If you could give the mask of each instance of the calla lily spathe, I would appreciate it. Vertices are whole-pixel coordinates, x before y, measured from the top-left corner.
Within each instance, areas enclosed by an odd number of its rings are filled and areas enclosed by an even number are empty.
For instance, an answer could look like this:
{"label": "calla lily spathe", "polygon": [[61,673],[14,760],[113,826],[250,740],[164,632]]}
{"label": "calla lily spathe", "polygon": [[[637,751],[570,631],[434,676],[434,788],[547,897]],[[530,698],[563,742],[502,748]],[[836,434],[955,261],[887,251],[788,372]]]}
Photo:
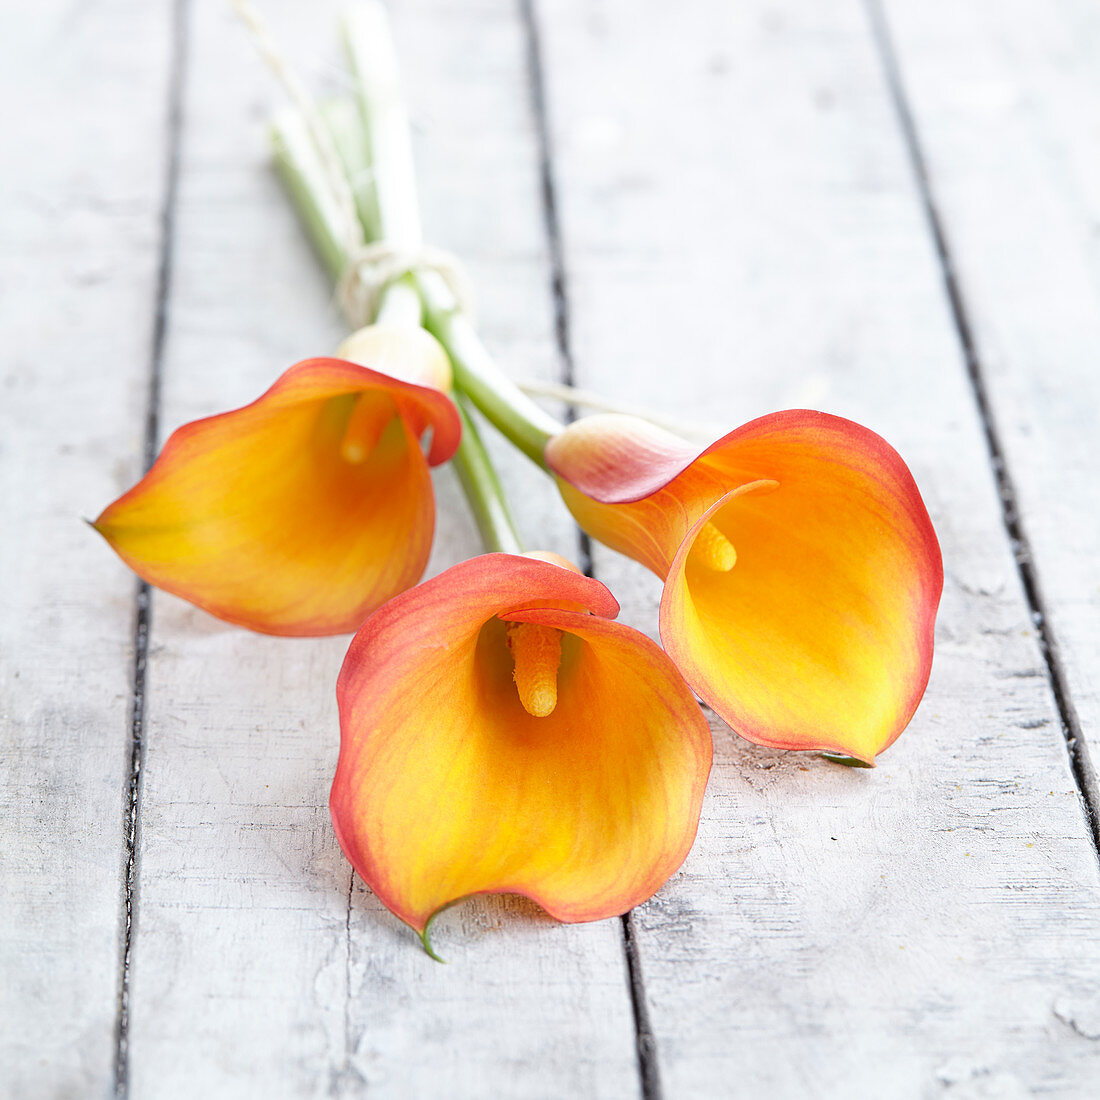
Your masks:
{"label": "calla lily spathe", "polygon": [[944,579],[939,546],[921,496],[905,463],[881,437],[854,422],[816,412],[796,410],[760,417],[723,437],[701,453],[673,435],[635,418],[611,415],[588,417],[571,425],[547,444],[546,459],[575,518],[589,534],[646,565],[665,580],[659,626],[664,647],[698,694],[745,739],[781,748],[827,750],[871,763],[907,726],[924,692],[931,668],[934,621]]}
{"label": "calla lily spathe", "polygon": [[388,908],[424,938],[432,915],[457,900],[480,892],[526,894],[558,920],[577,923],[620,914],[652,895],[683,861],[694,839],[711,759],[710,731],[698,705],[666,654],[641,634],[612,620],[619,607],[605,585],[534,556],[489,554],[464,562],[392,600],[365,622],[353,641],[337,682],[342,744],[330,802],[339,843],[357,871]]}
{"label": "calla lily spathe", "polygon": [[[186,424],[173,433],[147,475],[101,514],[93,525],[135,572],[152,584],[184,598],[224,620],[265,633],[302,636],[351,632],[379,605],[418,581],[429,556],[434,526],[434,501],[428,468],[450,458],[462,432],[454,405],[442,389],[449,388],[450,370],[446,355],[430,335],[417,328],[376,325],[355,334],[340,350],[355,358],[315,358],[291,366],[261,398],[242,408]],[[433,438],[426,458],[421,449],[420,438],[429,427]]]}

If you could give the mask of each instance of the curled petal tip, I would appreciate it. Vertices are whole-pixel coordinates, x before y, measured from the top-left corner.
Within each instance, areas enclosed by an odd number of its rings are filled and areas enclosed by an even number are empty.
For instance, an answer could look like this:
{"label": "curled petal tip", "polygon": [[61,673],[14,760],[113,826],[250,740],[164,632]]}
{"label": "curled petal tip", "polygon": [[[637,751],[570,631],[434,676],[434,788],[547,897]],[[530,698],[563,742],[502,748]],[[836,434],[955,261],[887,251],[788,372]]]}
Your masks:
{"label": "curled petal tip", "polygon": [[433,923],[441,910],[437,910],[428,919],[424,927],[418,934],[425,953],[432,959],[437,962],[446,965],[448,964],[448,960],[443,959],[434,949],[430,941],[430,934]]}
{"label": "curled petal tip", "polygon": [[543,561],[557,566],[578,574],[582,572],[579,567],[564,557],[552,551],[527,551],[522,556],[529,559]]}

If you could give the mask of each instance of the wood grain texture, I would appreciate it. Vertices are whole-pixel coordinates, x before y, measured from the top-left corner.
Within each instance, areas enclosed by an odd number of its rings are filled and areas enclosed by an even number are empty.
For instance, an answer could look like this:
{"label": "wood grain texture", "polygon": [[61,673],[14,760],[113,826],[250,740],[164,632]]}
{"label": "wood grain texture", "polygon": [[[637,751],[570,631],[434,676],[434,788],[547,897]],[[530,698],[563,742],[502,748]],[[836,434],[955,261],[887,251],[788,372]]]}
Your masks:
{"label": "wood grain texture", "polygon": [[1097,142],[1100,95],[1096,58],[1100,43],[1100,11],[1089,3],[1017,1],[1009,4],[886,4],[885,11],[903,86],[919,130],[930,181],[968,313],[973,343],[1016,497],[1009,505],[1018,513],[1041,583],[1041,597],[1076,714],[1085,730],[1096,730],[1100,712],[1100,559],[1093,548],[1100,539],[1100,446],[1096,434],[1100,397],[1100,157]]}
{"label": "wood grain texture", "polygon": [[[635,915],[665,1092],[670,1096],[873,1097],[1089,1095],[1100,1071],[1093,1019],[1100,987],[1100,895],[1095,858],[1068,765],[1045,668],[1004,531],[981,430],[914,181],[864,7],[857,3],[660,4],[574,1],[540,4],[576,364],[580,384],[668,412],[713,418],[725,407],[731,425],[775,408],[809,405],[858,419],[885,435],[910,461],[942,540],[948,574],[932,683],[913,725],[873,772],[850,772],[816,759],[755,749],[715,722],[717,759],[699,840],[682,873]],[[629,563],[598,550],[597,571],[616,591],[635,624],[652,630],[661,586]]]}
{"label": "wood grain texture", "polygon": [[[158,594],[149,677],[150,723],[140,857],[140,913],[134,960],[131,1076],[134,1096],[476,1096],[621,1095],[635,1090],[633,1025],[618,921],[572,928],[554,924],[520,901],[485,898],[441,916],[432,940],[451,966],[436,964],[352,876],[332,837],[326,802],[338,744],[333,685],[348,639],[294,641],[257,637],[220,623],[172,598]],[[176,256],[164,389],[164,427],[251,399],[293,360],[330,349],[342,331],[327,286],[266,163],[261,123],[279,94],[224,6],[209,0],[193,9]],[[519,21],[508,2],[457,6],[425,0],[392,8],[417,129],[426,228],[434,242],[464,254],[483,297],[483,332],[491,347],[524,373],[554,376],[548,287]],[[275,33],[310,79],[334,87],[336,5],[286,5],[265,5]],[[511,458],[506,476],[523,526],[559,552],[573,554],[576,535],[562,508],[542,509],[542,476]],[[477,551],[476,538],[448,470],[438,479],[440,520],[433,572]],[[472,72],[467,60],[481,49],[493,62]]]}
{"label": "wood grain texture", "polygon": [[0,548],[0,910],[0,1093],[15,1097],[103,1096],[112,1088],[119,972],[124,797],[128,764],[135,580],[80,519],[93,516],[139,473],[158,256],[169,30],[164,6],[119,0],[85,9],[51,0],[6,13],[0,53],[4,170],[0,175],[0,325],[4,357],[0,371],[0,486],[6,517]]}

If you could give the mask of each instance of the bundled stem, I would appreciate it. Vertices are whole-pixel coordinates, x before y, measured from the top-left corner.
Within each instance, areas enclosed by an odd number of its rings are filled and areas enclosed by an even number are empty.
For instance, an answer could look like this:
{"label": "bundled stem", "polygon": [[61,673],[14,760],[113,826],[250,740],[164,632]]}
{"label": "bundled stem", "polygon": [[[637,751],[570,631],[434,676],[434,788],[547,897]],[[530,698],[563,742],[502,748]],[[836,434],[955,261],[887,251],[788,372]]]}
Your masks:
{"label": "bundled stem", "polygon": [[[418,249],[423,243],[408,118],[401,93],[396,56],[382,7],[372,4],[356,9],[344,22],[345,43],[357,83],[357,95],[379,237],[396,247]],[[427,313],[426,326],[450,354],[455,373],[456,386],[528,457],[544,467],[543,452],[547,441],[563,426],[526,396],[500,371],[450,290],[437,273],[423,267],[414,274]],[[337,145],[349,146],[348,134],[337,136]]]}
{"label": "bundled stem", "polygon": [[462,441],[452,461],[462,486],[486,550],[517,554],[523,554],[523,546],[497,475],[462,394],[455,394],[454,398],[462,423]]}
{"label": "bundled stem", "polygon": [[376,210],[378,237],[397,247],[415,249],[423,243],[409,123],[400,83],[398,62],[385,9],[381,3],[361,4],[345,14],[343,27],[345,47],[355,80],[360,117]]}
{"label": "bundled stem", "polygon": [[304,119],[296,110],[286,109],[273,118],[269,134],[275,167],[319,257],[334,281],[340,278],[348,263],[346,231],[341,211],[333,199],[320,160]]}
{"label": "bundled stem", "polygon": [[[272,124],[271,135],[275,164],[316,250],[335,282],[345,281],[358,244],[378,240],[414,252],[423,246],[407,115],[399,84],[396,56],[383,6],[373,3],[360,6],[345,18],[345,44],[357,83],[358,111],[347,99],[330,102],[319,114],[336,157],[325,156],[301,110],[282,112]],[[491,421],[512,437],[505,424],[514,428],[516,445],[541,465],[543,446],[560,425],[525,396],[496,367],[444,280],[433,270],[415,270],[388,283],[379,295],[375,321],[420,325],[423,320],[451,357],[459,393],[453,395],[463,424],[462,440],[453,461],[486,550],[522,554],[522,546],[497,475],[465,403],[463,392],[485,410]],[[334,158],[344,172],[340,195],[335,195],[331,177]],[[354,222],[348,217],[349,196],[353,204]]]}
{"label": "bundled stem", "polygon": [[458,308],[452,296],[435,272],[420,272],[417,280],[425,307],[425,325],[446,349],[454,367],[456,383],[493,425],[530,459],[545,469],[544,449],[549,439],[564,426],[539,407],[500,371],[466,316]]}

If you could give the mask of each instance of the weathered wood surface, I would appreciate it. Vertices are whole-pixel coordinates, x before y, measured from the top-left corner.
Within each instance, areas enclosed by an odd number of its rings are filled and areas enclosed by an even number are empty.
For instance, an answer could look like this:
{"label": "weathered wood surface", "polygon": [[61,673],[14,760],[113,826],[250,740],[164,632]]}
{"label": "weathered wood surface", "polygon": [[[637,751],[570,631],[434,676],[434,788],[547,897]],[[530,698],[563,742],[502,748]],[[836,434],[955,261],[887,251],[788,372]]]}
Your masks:
{"label": "weathered wood surface", "polygon": [[0,47],[4,171],[0,172],[0,485],[5,511],[0,564],[0,1093],[13,1097],[98,1096],[109,1092],[114,1072],[125,848],[123,829],[130,755],[129,723],[135,583],[133,577],[94,545],[94,537],[80,521],[140,474],[154,308],[164,156],[170,13],[160,5],[121,2],[76,9],[65,0],[6,9]]}
{"label": "weathered wood surface", "polygon": [[[170,260],[160,408],[161,437],[184,420],[251,400],[290,362],[333,346],[342,329],[328,289],[266,164],[261,122],[279,94],[219,0],[181,0],[182,116],[169,126],[170,9],[116,0],[104,6],[33,5],[0,38],[0,80],[35,108],[5,117],[9,168],[1,177],[4,498],[16,507],[3,555],[3,862],[0,866],[0,1093],[14,1097],[103,1096],[114,1090],[133,1096],[721,1096],[758,1097],[1093,1096],[1100,1080],[1100,878],[1063,738],[1058,703],[1004,523],[997,482],[904,127],[900,125],[876,10],[855,0],[711,3],[407,0],[390,4],[411,98],[427,234],[465,257],[479,291],[482,334],[515,375],[559,380],[571,360],[579,384],[688,418],[741,420],[775,408],[806,404],[853,417],[885,434],[911,462],[943,543],[948,572],[932,685],[914,724],[872,773],[759,750],[715,723],[716,765],[699,840],[683,871],[634,916],[636,1012],[620,922],[560,927],[519,901],[476,900],[439,920],[440,967],[352,876],[332,837],[325,801],[337,744],[332,686],[346,640],[292,641],[250,636],[159,593],[152,599],[130,971],[122,982],[134,639],[133,579],[76,521],[133,482],[141,462],[159,255]],[[962,294],[1073,708],[1086,734],[1096,727],[1097,600],[1096,349],[1097,17],[1085,2],[885,4],[885,19]],[[336,4],[263,4],[277,35],[313,82],[334,86]],[[523,460],[507,458],[507,479],[528,539],[573,556],[577,537],[549,489]],[[659,585],[639,568],[597,549],[594,566],[622,600],[625,620],[653,633]],[[449,472],[442,471],[434,572],[477,550]],[[157,224],[173,147],[179,175],[165,235]],[[118,1047],[120,991],[130,1008]],[[543,160],[555,200],[546,218]]]}
{"label": "weathered wood surface", "polygon": [[[1089,1094],[1100,1079],[1100,1048],[1076,1013],[1095,1014],[1100,990],[1100,883],[1044,665],[1008,545],[985,445],[912,170],[889,95],[867,11],[859,3],[603,4],[598,11],[577,0],[542,8],[574,357],[581,385],[688,414],[727,408],[731,424],[772,409],[811,404],[863,421],[894,442],[911,463],[943,543],[947,574],[934,679],[913,725],[874,772],[846,772],[819,760],[760,751],[716,727],[717,763],[699,840],[682,873],[636,915],[660,1069],[670,1095],[867,1096]],[[596,551],[597,573],[619,593],[639,626],[653,625],[660,586],[611,553]],[[651,43],[661,41],[660,80],[652,79]],[[1056,279],[1050,263],[1033,277]]]}
{"label": "weathered wood surface", "polygon": [[[901,82],[908,93],[933,192],[967,312],[974,356],[985,382],[1024,543],[1022,555],[1033,554],[1040,605],[1065,682],[1069,723],[1084,732],[1082,754],[1100,718],[1100,501],[1098,422],[1100,418],[1100,155],[1100,9],[1089,2],[1020,0],[1006,4],[886,4]],[[1090,771],[1097,764],[1094,735]]]}

